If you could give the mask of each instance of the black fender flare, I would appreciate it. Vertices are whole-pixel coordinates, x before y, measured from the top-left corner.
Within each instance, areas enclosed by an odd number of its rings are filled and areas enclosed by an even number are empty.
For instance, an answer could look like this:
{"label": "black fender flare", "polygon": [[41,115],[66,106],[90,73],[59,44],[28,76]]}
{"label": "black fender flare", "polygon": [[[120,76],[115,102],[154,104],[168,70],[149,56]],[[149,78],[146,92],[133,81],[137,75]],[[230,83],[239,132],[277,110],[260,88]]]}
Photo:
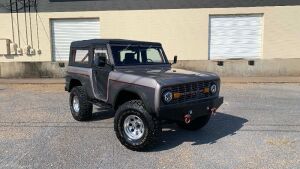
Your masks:
{"label": "black fender flare", "polygon": [[[110,98],[114,98],[111,100],[112,102],[113,107],[115,107],[116,103],[120,93],[123,92],[123,91],[132,93],[138,96],[142,101],[144,105],[146,110],[151,114],[155,114],[154,108],[154,92],[149,92],[149,88],[148,90],[140,90],[145,87],[135,86],[125,86],[127,87],[117,89],[116,91],[111,94]],[[153,96],[150,95],[152,95],[153,93]]]}

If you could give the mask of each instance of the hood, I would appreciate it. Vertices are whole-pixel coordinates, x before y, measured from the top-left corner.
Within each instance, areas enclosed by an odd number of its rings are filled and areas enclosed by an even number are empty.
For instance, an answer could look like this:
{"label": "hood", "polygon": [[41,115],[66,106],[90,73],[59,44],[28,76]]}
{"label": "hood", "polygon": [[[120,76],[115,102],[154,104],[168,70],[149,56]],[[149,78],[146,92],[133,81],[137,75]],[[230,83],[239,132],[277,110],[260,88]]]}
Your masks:
{"label": "hood", "polygon": [[163,67],[165,68],[132,68],[118,69],[117,71],[122,73],[135,75],[138,76],[155,79],[161,86],[164,86],[176,84],[180,84],[199,81],[218,80],[219,80],[219,76],[214,73],[208,72],[196,72],[184,70],[183,69],[167,68]]}

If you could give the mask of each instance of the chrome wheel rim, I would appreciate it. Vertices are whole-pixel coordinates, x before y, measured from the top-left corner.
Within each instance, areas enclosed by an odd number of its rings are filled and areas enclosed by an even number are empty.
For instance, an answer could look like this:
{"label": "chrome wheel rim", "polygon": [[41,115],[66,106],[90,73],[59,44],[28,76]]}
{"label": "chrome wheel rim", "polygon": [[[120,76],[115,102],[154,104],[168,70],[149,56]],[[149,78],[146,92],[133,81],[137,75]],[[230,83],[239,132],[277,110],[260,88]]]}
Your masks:
{"label": "chrome wheel rim", "polygon": [[125,133],[129,138],[133,140],[137,140],[141,138],[144,134],[144,124],[142,120],[138,116],[134,115],[129,115],[124,121],[124,129]]}
{"label": "chrome wheel rim", "polygon": [[73,107],[74,111],[78,113],[80,109],[78,96],[74,96],[73,99],[72,104],[73,102]]}

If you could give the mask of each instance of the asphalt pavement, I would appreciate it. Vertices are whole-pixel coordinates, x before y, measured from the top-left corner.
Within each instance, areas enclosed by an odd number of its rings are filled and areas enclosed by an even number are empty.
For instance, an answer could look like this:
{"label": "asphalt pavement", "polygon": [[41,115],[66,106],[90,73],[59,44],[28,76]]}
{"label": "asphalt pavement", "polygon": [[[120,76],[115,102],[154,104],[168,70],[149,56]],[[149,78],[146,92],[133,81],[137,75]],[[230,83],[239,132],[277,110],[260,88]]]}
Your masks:
{"label": "asphalt pavement", "polygon": [[193,132],[180,129],[174,124],[165,125],[159,143],[151,150],[144,152],[135,152],[127,149],[120,144],[115,135],[113,128],[113,112],[94,108],[94,119],[88,122],[77,122],[71,116],[68,104],[68,94],[64,90],[63,84],[0,84],[0,168],[11,168],[15,169],[22,168],[81,168],[88,169],[99,168],[103,169],[110,168],[120,169],[125,168],[176,168],[180,169],[199,168],[234,169],[239,168],[243,169],[248,168],[276,168],[280,169],[285,168],[297,169],[300,165],[300,83],[262,84],[244,84],[226,83],[222,85],[221,93],[225,98],[225,102],[218,111],[217,115],[213,117],[206,127],[199,131]]}

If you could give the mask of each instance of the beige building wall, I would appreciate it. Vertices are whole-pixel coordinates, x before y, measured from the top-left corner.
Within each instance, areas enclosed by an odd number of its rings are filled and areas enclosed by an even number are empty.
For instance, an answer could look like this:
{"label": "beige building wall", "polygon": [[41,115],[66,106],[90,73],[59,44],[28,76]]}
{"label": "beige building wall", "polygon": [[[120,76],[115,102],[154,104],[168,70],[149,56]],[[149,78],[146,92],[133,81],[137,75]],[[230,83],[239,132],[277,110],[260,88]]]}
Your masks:
{"label": "beige building wall", "polygon": [[[263,14],[264,25],[262,54],[262,59],[285,58],[300,58],[300,6],[286,6],[284,7],[262,7],[240,8],[229,8],[187,9],[153,10],[110,11],[82,12],[69,12],[39,13],[39,27],[41,55],[27,56],[0,56],[0,62],[14,62],[51,61],[51,39],[50,20],[58,18],[100,18],[100,34],[101,38],[119,38],[150,41],[157,41],[162,43],[169,58],[172,59],[174,55],[178,55],[180,60],[208,60],[209,19],[209,15],[222,14]],[[0,30],[0,38],[5,38],[12,39],[11,30],[10,14],[0,14],[0,19],[1,23]],[[24,15],[19,14],[20,24],[21,47],[24,48],[26,40],[25,36]],[[34,48],[37,49],[36,26],[35,20],[33,18],[33,34]],[[15,35],[17,35],[16,26],[15,20]]]}

